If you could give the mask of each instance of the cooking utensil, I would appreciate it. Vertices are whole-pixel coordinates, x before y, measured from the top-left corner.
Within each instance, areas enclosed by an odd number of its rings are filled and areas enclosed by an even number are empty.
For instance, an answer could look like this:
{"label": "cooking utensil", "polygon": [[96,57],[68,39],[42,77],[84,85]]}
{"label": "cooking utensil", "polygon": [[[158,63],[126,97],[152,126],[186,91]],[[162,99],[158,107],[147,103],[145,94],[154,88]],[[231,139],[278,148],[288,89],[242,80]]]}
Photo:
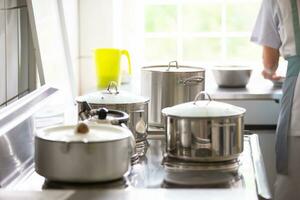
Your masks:
{"label": "cooking utensil", "polygon": [[221,102],[213,101],[208,94],[209,100],[197,100],[201,95],[206,94],[205,92],[199,92],[194,101],[162,109],[162,112],[165,117],[165,128],[167,144],[166,151],[168,156],[181,159],[193,161],[223,161],[236,159],[243,150],[243,138],[244,124],[243,117],[246,110],[245,109]]}
{"label": "cooking utensil", "polygon": [[129,129],[109,124],[85,125],[81,125],[79,126],[75,125],[50,127],[39,131],[37,131],[35,138],[35,169],[37,173],[43,176],[48,180],[70,182],[90,182],[109,181],[121,178],[128,170],[130,165],[130,159],[133,149],[131,136],[132,134]]}
{"label": "cooking utensil", "polygon": [[[87,110],[86,106],[83,102],[88,102],[90,109],[96,109],[104,107],[110,109],[123,111],[129,114],[129,119],[127,123],[125,123],[132,132],[135,138],[136,142],[141,148],[137,149],[137,153],[141,156],[145,155],[148,145],[147,141],[148,123],[148,105],[149,99],[144,97],[135,95],[124,91],[119,91],[116,83],[111,81],[107,89],[102,91],[87,94],[76,98],[78,105],[78,111],[80,116],[83,111]],[[142,124],[144,131],[141,131]],[[136,129],[139,128],[139,130]]]}
{"label": "cooking utensil", "polygon": [[250,67],[233,65],[229,65],[227,66],[217,66],[212,68],[212,70],[215,80],[219,87],[244,87],[248,84],[250,77],[252,73],[252,69]]}
{"label": "cooking utensil", "polygon": [[177,61],[173,61],[166,65],[148,66],[142,68],[141,95],[150,97],[149,112],[149,124],[153,126],[163,127],[163,120],[161,114],[161,109],[181,103],[192,101],[197,93],[204,90],[205,78],[205,69],[198,67],[184,66],[178,65]]}

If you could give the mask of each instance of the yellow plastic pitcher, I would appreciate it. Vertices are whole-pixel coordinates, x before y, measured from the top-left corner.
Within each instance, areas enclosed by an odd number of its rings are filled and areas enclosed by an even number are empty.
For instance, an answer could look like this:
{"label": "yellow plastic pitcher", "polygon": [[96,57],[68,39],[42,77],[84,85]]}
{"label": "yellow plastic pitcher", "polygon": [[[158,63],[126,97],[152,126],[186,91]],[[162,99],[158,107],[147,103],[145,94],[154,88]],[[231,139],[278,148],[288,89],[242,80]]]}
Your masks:
{"label": "yellow plastic pitcher", "polygon": [[121,76],[121,71],[120,67],[122,55],[126,55],[128,62],[128,73],[131,74],[131,64],[130,59],[129,52],[126,50],[111,48],[100,48],[94,50],[94,56],[96,65],[97,81],[97,87],[100,89],[107,88],[109,84],[111,81],[115,81],[118,85],[120,84]]}

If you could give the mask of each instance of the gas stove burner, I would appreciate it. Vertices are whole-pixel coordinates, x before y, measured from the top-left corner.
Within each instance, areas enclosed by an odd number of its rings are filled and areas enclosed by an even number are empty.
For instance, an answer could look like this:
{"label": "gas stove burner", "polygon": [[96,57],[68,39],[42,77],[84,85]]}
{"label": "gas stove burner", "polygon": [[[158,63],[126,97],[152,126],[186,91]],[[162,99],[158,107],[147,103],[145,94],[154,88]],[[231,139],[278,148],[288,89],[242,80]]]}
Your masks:
{"label": "gas stove burner", "polygon": [[147,140],[148,139],[144,139],[144,140],[137,141],[136,144],[136,151],[139,156],[140,157],[146,156],[145,155],[149,146],[149,144]]}
{"label": "gas stove burner", "polygon": [[212,174],[197,173],[181,174],[182,175],[174,174],[168,174],[168,172],[161,186],[163,188],[232,188],[236,187],[237,188],[242,185],[243,185],[242,181],[243,179],[242,175],[238,174],[226,174],[219,175],[221,174],[216,174],[212,175]]}
{"label": "gas stove burner", "polygon": [[172,172],[190,172],[194,171],[199,172],[199,171],[212,172],[233,172],[233,173],[238,171],[240,164],[240,163],[238,159],[234,159],[229,161],[215,162],[196,162],[186,161],[174,158],[171,158],[166,156],[163,160],[163,163],[165,170]]}
{"label": "gas stove burner", "polygon": [[239,160],[235,159],[230,161],[216,162],[194,162],[179,160],[181,159],[172,158],[165,156],[163,162],[165,173],[164,182],[167,186],[171,184],[171,188],[175,186],[173,185],[177,185],[181,187],[187,186],[188,187],[215,187],[219,185],[224,185],[234,183],[239,175],[238,171],[240,164]]}
{"label": "gas stove burner", "polygon": [[44,189],[77,189],[75,190],[85,189],[89,190],[90,189],[122,189],[127,188],[129,184],[128,184],[127,180],[123,177],[122,178],[117,180],[105,182],[85,183],[78,183],[64,182],[45,180],[45,181],[42,187]]}
{"label": "gas stove burner", "polygon": [[131,166],[138,164],[140,160],[139,154],[137,153],[131,156]]}

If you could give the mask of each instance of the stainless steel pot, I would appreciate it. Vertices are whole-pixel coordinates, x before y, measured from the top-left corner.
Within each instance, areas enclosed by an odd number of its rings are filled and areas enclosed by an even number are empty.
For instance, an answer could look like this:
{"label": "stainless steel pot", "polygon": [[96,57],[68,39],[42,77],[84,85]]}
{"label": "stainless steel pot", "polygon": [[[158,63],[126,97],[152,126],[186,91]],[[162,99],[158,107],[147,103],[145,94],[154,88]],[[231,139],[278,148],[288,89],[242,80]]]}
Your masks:
{"label": "stainless steel pot", "polygon": [[59,126],[48,128],[38,131],[35,137],[35,169],[37,173],[43,176],[48,180],[70,182],[90,182],[109,181],[121,178],[128,170],[130,166],[130,158],[133,150],[132,143],[132,134],[129,129],[114,125],[106,124],[89,125],[88,128],[82,123],[78,128],[76,125],[66,126]]}
{"label": "stainless steel pot", "polygon": [[179,66],[176,61],[172,61],[168,65],[150,66],[142,68],[141,87],[141,94],[144,96],[150,97],[149,112],[149,124],[154,126],[163,127],[163,120],[161,114],[161,109],[178,104],[190,101],[192,101],[197,93],[204,90],[205,82],[205,70],[199,67]]}
{"label": "stainless steel pot", "polygon": [[147,141],[148,123],[148,105],[149,99],[144,97],[135,95],[124,91],[119,91],[115,82],[111,82],[106,90],[92,93],[82,96],[76,98],[78,105],[78,110],[79,114],[86,109],[84,102],[88,102],[92,109],[96,109],[104,107],[110,109],[123,111],[129,114],[129,120],[125,123],[134,135],[136,142],[136,150],[140,157],[141,156],[145,155],[148,145]]}
{"label": "stainless steel pot", "polygon": [[185,160],[210,162],[213,161],[223,161],[232,160],[238,157],[243,150],[243,140],[244,122],[243,118],[245,111],[245,109],[221,102],[212,101],[211,99],[207,100],[197,101],[198,97],[204,92],[200,92],[193,102],[186,103],[163,109],[162,112],[165,117],[165,128],[167,144],[166,151],[169,156]]}

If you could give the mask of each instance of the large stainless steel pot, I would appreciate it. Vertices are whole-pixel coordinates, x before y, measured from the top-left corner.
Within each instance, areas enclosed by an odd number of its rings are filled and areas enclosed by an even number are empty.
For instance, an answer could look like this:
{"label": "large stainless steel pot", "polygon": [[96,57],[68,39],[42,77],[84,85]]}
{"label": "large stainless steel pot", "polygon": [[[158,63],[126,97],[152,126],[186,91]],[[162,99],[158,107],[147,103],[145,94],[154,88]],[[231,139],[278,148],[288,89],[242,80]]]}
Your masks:
{"label": "large stainless steel pot", "polygon": [[223,161],[232,160],[238,157],[243,150],[243,140],[244,122],[243,117],[246,110],[245,109],[228,104],[210,100],[212,99],[197,101],[198,97],[204,92],[198,94],[193,102],[186,103],[163,109],[162,112],[165,117],[165,128],[167,144],[166,151],[168,156],[191,161]]}
{"label": "large stainless steel pot", "polygon": [[130,166],[130,158],[133,150],[132,141],[132,134],[128,128],[107,124],[87,125],[81,124],[78,128],[76,125],[64,126],[59,126],[48,128],[38,131],[35,137],[35,169],[37,173],[43,176],[48,180],[70,182],[94,182],[115,180],[121,178],[128,170]]}
{"label": "large stainless steel pot", "polygon": [[78,105],[78,112],[80,113],[85,110],[85,106],[84,102],[88,102],[92,109],[96,109],[104,107],[115,110],[120,110],[125,112],[129,114],[129,120],[125,123],[134,135],[136,142],[136,150],[140,157],[141,156],[145,155],[148,145],[147,141],[148,119],[148,105],[149,99],[141,96],[136,95],[123,91],[119,91],[115,82],[111,82],[106,90],[92,93],[82,96],[76,98]]}
{"label": "large stainless steel pot", "polygon": [[142,69],[141,86],[141,94],[144,96],[150,97],[149,112],[149,124],[154,126],[163,127],[163,122],[161,114],[161,109],[178,104],[186,102],[192,101],[198,92],[203,91],[205,86],[205,70],[199,67],[183,66],[178,65],[176,61],[168,63],[170,65],[163,65],[143,67]]}

